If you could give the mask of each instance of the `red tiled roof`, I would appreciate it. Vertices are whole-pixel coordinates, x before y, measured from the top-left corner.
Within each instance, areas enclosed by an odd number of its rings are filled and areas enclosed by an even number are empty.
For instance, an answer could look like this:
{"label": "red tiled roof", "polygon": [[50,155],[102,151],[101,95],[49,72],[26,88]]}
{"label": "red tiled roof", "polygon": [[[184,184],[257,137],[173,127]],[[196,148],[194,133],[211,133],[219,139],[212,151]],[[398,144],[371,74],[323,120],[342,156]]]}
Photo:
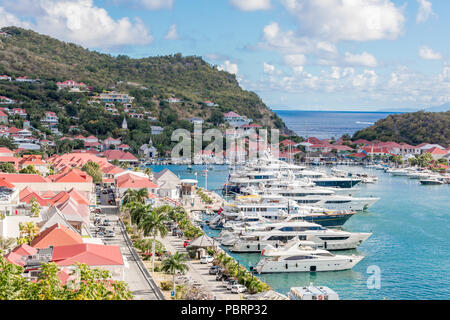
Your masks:
{"label": "red tiled roof", "polygon": [[241,117],[240,115],[232,111],[230,112],[229,112],[225,114],[224,113],[224,117]]}
{"label": "red tiled roof", "polygon": [[0,179],[0,187],[3,187],[11,189],[15,189],[15,186],[12,184],[8,182],[4,179]]}
{"label": "red tiled roof", "polygon": [[80,244],[61,246],[55,246],[53,249],[52,261],[61,266],[69,266],[75,264],[76,262],[80,263],[84,263],[90,266],[122,265],[124,264],[122,255],[118,246],[91,244],[84,243]]}
{"label": "red tiled roof", "polygon": [[443,150],[437,147],[433,147],[433,148],[427,150],[426,152],[427,152],[431,154],[445,154],[443,155],[447,154],[447,151],[445,150]]}
{"label": "red tiled roof", "polygon": [[159,188],[159,186],[152,182],[150,179],[137,176],[130,173],[131,174],[125,174],[117,178],[117,184],[118,188],[125,189],[123,188],[139,189],[146,188],[150,189],[154,189]]}
{"label": "red tiled roof", "polygon": [[0,179],[4,179],[9,182],[14,184],[15,183],[43,183],[48,182],[50,181],[40,175],[34,174],[22,174],[4,173],[0,173]]}
{"label": "red tiled roof", "polygon": [[17,247],[13,250],[11,251],[19,255],[24,256],[33,255],[37,253],[37,249],[32,247],[27,244],[23,244]]}
{"label": "red tiled roof", "polygon": [[30,245],[35,248],[46,248],[50,246],[64,246],[78,244],[84,243],[83,242],[81,235],[70,229],[64,226],[59,224],[55,224],[42,232],[37,236],[33,239]]}
{"label": "red tiled roof", "polygon": [[10,252],[4,256],[7,262],[23,267],[25,264],[25,262],[22,255],[18,254],[14,252]]}
{"label": "red tiled roof", "polygon": [[134,155],[129,152],[124,151],[120,150],[107,150],[104,152],[104,156],[108,159],[108,161],[114,160],[118,160],[138,161],[138,160]]}

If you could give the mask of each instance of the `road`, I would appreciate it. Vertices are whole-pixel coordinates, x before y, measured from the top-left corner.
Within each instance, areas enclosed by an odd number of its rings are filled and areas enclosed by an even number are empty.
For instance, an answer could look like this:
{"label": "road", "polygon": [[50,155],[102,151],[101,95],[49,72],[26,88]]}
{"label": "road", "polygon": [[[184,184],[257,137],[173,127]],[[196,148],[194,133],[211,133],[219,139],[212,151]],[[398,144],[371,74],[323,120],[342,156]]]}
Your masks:
{"label": "road", "polygon": [[101,203],[100,208],[107,216],[101,219],[108,219],[112,221],[112,225],[109,229],[115,228],[115,237],[111,238],[102,238],[106,245],[114,245],[119,246],[122,254],[128,264],[128,268],[125,269],[125,275],[124,279],[132,292],[135,300],[159,300],[155,292],[151,286],[147,281],[145,276],[139,267],[137,262],[130,250],[125,239],[125,235],[118,224],[119,212],[116,206],[111,206],[107,203],[108,199],[108,195],[101,194]]}

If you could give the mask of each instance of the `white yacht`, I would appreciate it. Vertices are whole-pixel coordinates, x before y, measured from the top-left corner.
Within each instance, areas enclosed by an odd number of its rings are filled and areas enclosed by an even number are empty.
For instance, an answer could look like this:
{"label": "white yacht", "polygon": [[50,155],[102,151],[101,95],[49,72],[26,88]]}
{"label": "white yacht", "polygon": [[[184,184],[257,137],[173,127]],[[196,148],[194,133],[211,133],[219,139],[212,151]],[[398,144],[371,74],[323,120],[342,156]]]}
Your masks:
{"label": "white yacht", "polygon": [[295,222],[269,223],[264,231],[252,231],[242,233],[229,250],[233,252],[261,252],[265,246],[270,245],[277,247],[283,246],[289,241],[297,238],[303,241],[311,241],[317,244],[317,247],[329,250],[339,250],[354,249],[371,236],[371,233],[353,233],[340,230],[328,229],[317,224],[301,221]]}
{"label": "white yacht", "polygon": [[310,272],[333,271],[345,270],[350,269],[363,259],[363,256],[350,255],[335,255],[326,250],[318,249],[303,243],[300,241],[295,241],[282,248],[275,248],[271,246],[267,246],[264,250],[263,257],[253,269],[258,273],[275,273],[298,272]]}
{"label": "white yacht", "polygon": [[381,198],[369,197],[355,197],[343,195],[335,195],[335,192],[326,188],[304,187],[299,187],[295,188],[277,188],[243,189],[244,192],[248,193],[252,192],[257,195],[264,197],[278,195],[295,201],[301,205],[305,205],[321,207],[333,210],[347,210],[362,211],[367,209],[378,201]]}
{"label": "white yacht", "polygon": [[271,220],[281,220],[285,214],[296,214],[306,221],[315,222],[327,227],[340,227],[356,212],[352,210],[341,210],[331,209],[315,205],[314,206],[300,205],[293,199],[289,199],[279,194],[275,194],[254,195],[256,194],[237,197],[236,201],[226,205],[222,217],[226,220],[238,220],[247,219],[250,217],[256,218],[258,216]]}

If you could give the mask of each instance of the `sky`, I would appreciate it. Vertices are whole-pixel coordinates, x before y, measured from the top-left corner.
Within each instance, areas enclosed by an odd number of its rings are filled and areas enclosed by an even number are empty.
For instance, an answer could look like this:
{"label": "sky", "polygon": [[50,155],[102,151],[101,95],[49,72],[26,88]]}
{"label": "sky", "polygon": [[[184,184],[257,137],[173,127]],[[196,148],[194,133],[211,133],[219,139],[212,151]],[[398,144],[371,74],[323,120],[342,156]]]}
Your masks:
{"label": "sky", "polygon": [[182,0],[0,0],[0,27],[12,25],[20,26],[95,50],[113,55],[124,54],[136,58],[179,53],[200,56],[219,69],[234,73],[243,89],[254,91],[274,110],[317,110],[402,111],[440,105],[450,101],[450,0]]}

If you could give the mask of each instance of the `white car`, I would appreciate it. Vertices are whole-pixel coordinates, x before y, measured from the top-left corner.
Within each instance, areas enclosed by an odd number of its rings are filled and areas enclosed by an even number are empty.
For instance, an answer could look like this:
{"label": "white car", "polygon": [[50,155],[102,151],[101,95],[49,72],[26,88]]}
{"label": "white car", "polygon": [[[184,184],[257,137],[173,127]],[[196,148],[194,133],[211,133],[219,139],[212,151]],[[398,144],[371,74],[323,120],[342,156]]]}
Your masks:
{"label": "white car", "polygon": [[242,293],[247,291],[247,288],[243,285],[237,284],[239,285],[233,285],[231,288],[231,292],[234,293],[239,294],[237,293]]}
{"label": "white car", "polygon": [[211,256],[203,256],[202,258],[201,256],[200,263],[205,264],[213,262],[214,258]]}

